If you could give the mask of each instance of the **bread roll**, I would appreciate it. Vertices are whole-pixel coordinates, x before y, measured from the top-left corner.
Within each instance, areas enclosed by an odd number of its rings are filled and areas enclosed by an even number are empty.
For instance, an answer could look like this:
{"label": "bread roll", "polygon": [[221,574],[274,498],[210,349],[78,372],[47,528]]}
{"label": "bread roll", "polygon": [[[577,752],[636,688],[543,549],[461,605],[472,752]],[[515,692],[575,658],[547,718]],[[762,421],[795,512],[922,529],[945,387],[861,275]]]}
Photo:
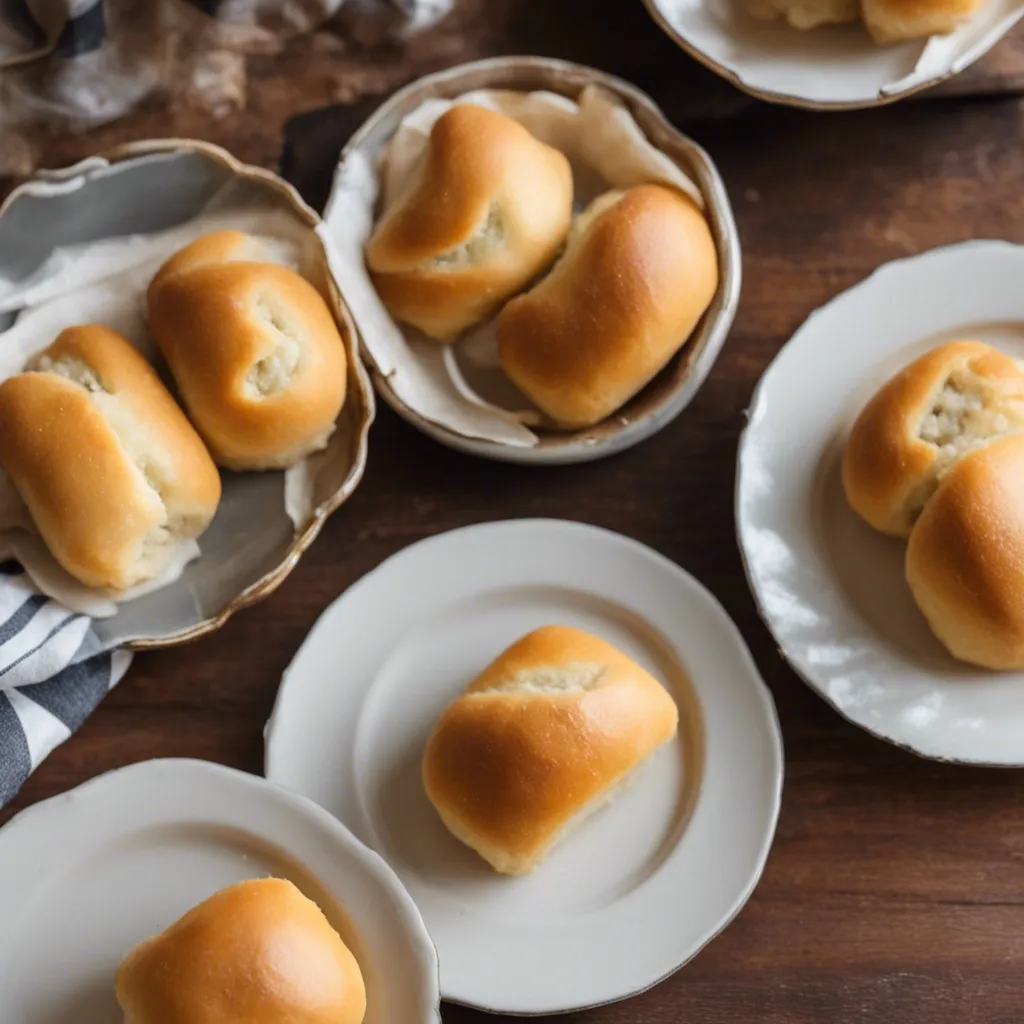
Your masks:
{"label": "bread roll", "polygon": [[66,329],[31,365],[31,370],[0,383],[0,463],[21,495],[43,540],[62,567],[87,586],[122,590],[157,576],[166,566],[179,542],[200,536],[216,512],[221,492],[220,477],[204,445],[151,367],[129,342],[107,327],[91,325]]}
{"label": "bread roll", "polygon": [[706,218],[688,197],[659,185],[643,185],[621,193],[612,193],[595,200],[575,226],[564,256],[546,279],[506,306],[498,320],[498,349],[501,366],[514,383],[560,428],[579,428],[593,425],[620,408],[652,379],[682,347],[709,306],[718,286],[717,252]]}
{"label": "bread roll", "polygon": [[842,469],[843,486],[850,505],[870,526],[890,535],[905,537],[941,479],[959,457],[999,436],[1024,429],[1024,373],[1012,358],[980,342],[952,342],[929,351],[905,367],[876,393],[856,420],[845,448]]}
{"label": "bread roll", "polygon": [[290,269],[268,262],[258,240],[236,231],[221,231],[198,239],[164,264],[147,290],[150,327],[175,379],[184,404],[219,465],[234,470],[283,469],[327,445],[346,395],[346,355],[340,334],[326,302],[311,284]]}
{"label": "bread roll", "polygon": [[911,532],[906,559],[906,577],[916,601],[937,636],[957,659],[996,670],[1024,669],[1024,434],[1000,439],[964,457],[948,473]]}
{"label": "bread roll", "polygon": [[759,20],[768,21],[783,17],[792,27],[803,30],[813,29],[825,24],[857,21],[860,16],[860,0],[746,0],[746,6],[750,14]]}
{"label": "bread roll", "polygon": [[244,882],[220,891],[196,907],[160,935],[143,942],[128,954],[116,974],[116,995],[127,1024],[361,1024],[367,1007],[364,980],[354,957],[317,906],[288,881],[272,878]]}
{"label": "bread roll", "polygon": [[469,327],[495,314],[506,299],[518,292],[552,262],[565,239],[571,223],[573,186],[570,164],[562,153],[544,144],[511,118],[481,107],[457,104],[434,123],[425,158],[406,190],[383,215],[366,248],[366,258],[377,292],[393,316],[440,340],[450,340]]}
{"label": "bread roll", "polygon": [[869,32],[877,43],[886,44],[951,32],[967,21],[972,15],[984,5],[985,0],[862,0],[862,15]]}
{"label": "bread roll", "polygon": [[646,758],[677,733],[678,709],[665,689],[638,664],[606,642],[574,628],[547,626],[525,636],[500,655],[443,714],[427,744],[422,769],[426,794],[453,835],[478,853],[498,872],[513,875],[529,872],[572,826],[614,795],[618,787]]}

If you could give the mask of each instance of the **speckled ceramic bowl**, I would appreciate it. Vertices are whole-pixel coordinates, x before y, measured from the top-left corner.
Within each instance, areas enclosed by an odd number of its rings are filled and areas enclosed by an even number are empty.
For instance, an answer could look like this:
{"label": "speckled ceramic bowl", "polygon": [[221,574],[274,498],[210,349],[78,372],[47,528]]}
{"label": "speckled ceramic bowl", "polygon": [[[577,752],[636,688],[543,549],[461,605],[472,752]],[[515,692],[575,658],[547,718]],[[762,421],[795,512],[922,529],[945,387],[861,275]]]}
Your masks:
{"label": "speckled ceramic bowl", "polygon": [[[373,391],[358,355],[352,321],[329,274],[316,231],[320,219],[291,186],[267,170],[244,165],[220,148],[184,139],[133,143],[59,172],[45,172],[14,191],[0,209],[0,275],[17,283],[35,273],[55,248],[168,229],[194,218],[218,191],[233,179],[243,179],[254,193],[290,214],[312,236],[322,272],[319,284],[332,308],[348,353],[348,396],[325,459],[314,476],[310,514],[297,526],[284,511],[284,473],[224,474],[224,495],[216,517],[200,541],[202,556],[188,565],[177,582],[120,605],[115,616],[95,620],[95,627],[105,641],[141,648],[177,645],[216,631],[235,612],[266,597],[285,579],[314,540],[330,514],[349,497],[362,477],[367,457],[368,431],[374,415]],[[0,332],[11,325],[11,314],[0,314]]]}
{"label": "speckled ceramic bowl", "polygon": [[[587,86],[599,86],[623,104],[651,143],[680,167],[695,183],[702,194],[718,252],[720,283],[711,305],[683,348],[654,380],[618,412],[592,428],[574,431],[536,430],[540,442],[532,447],[521,447],[457,433],[421,415],[398,397],[385,374],[374,367],[374,382],[381,396],[399,415],[425,433],[449,447],[492,459],[516,463],[563,464],[593,460],[625,450],[661,430],[685,409],[702,385],[725,341],[738,305],[741,282],[741,256],[739,239],[725,187],[708,153],[673,127],[650,98],[630,84],[592,68],[540,57],[502,57],[459,66],[418,80],[388,99],[353,136],[340,156],[341,168],[357,152],[374,162],[406,116],[430,98],[454,98],[474,90],[548,91],[575,100]],[[371,367],[375,362],[363,338],[363,351]],[[331,228],[333,196],[324,215]]]}

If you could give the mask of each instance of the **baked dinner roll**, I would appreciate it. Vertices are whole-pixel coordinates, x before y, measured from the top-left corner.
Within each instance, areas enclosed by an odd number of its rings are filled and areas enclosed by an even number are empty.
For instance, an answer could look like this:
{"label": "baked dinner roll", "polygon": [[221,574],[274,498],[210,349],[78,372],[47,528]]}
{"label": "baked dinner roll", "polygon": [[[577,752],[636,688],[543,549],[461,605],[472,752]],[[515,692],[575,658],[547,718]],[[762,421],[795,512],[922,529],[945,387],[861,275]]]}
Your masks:
{"label": "baked dinner roll", "polygon": [[428,741],[422,767],[426,794],[453,835],[481,855],[496,871],[513,876],[529,872],[572,826],[606,802],[649,755],[675,735],[678,722],[677,707],[665,689],[635,662],[606,642],[577,629],[549,625],[527,635],[503,652],[444,713]]}
{"label": "baked dinner roll", "polygon": [[885,384],[867,404],[855,422],[845,448],[842,467],[843,486],[850,506],[869,524],[884,533],[905,537],[950,466],[967,452],[999,436],[1024,429],[1024,373],[1012,358],[980,342],[964,341],[942,345],[916,359]]}
{"label": "baked dinner roll", "polygon": [[498,320],[498,356],[504,372],[558,427],[579,428],[593,425],[614,412],[641,390],[685,343],[709,305],[718,287],[717,251],[706,218],[688,197],[660,185],[644,185],[596,199],[575,225],[564,255],[550,274],[528,293],[508,303]]}
{"label": "baked dinner roll", "polygon": [[256,239],[236,231],[221,231],[198,239],[166,262],[148,286],[148,310],[151,329],[172,373],[187,410],[220,466],[235,470],[283,469],[327,445],[346,395],[346,355],[340,334],[326,302],[312,285],[291,269],[260,260],[264,250]]}
{"label": "baked dinner roll", "polygon": [[220,891],[196,907],[160,935],[145,941],[129,953],[116,974],[116,993],[126,1024],[361,1024],[367,1007],[364,981],[355,958],[317,906],[288,881],[270,878],[240,883]]}
{"label": "baked dinner roll", "polygon": [[1024,434],[999,440],[962,458],[948,473],[911,532],[906,559],[906,577],[916,601],[937,636],[957,659],[996,670],[1024,669]]}
{"label": "baked dinner roll", "polygon": [[564,241],[571,223],[573,186],[570,164],[562,153],[540,142],[513,119],[481,107],[456,104],[434,123],[425,157],[404,193],[384,213],[366,247],[366,260],[379,296],[393,316],[440,340],[450,340],[467,328],[495,314],[506,299],[525,288],[534,277],[552,262]]}
{"label": "baked dinner roll", "polygon": [[966,21],[985,4],[985,0],[862,0],[862,15],[869,32],[877,43],[885,44],[952,32]]}
{"label": "baked dinner roll", "polygon": [[91,587],[122,590],[155,577],[166,567],[179,542],[199,537],[214,516],[221,494],[220,477],[203,443],[146,360],[126,339],[106,327],[93,325],[68,328],[23,372],[0,383],[0,462],[23,499],[40,534],[58,563],[78,580]]}
{"label": "baked dinner roll", "polygon": [[851,22],[860,18],[860,3],[856,0],[746,0],[745,7],[754,17],[766,21],[784,17],[791,27],[803,30],[809,30],[825,24]]}

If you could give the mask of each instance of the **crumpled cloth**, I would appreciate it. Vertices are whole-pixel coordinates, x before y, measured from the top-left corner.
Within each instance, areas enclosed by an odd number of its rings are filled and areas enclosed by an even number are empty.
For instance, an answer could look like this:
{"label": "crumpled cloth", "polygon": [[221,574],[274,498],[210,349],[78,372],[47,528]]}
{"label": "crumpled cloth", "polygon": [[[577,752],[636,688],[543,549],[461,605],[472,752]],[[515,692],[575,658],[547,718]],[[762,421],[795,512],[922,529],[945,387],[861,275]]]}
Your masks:
{"label": "crumpled cloth", "polygon": [[32,169],[27,144],[19,134],[28,126],[41,124],[61,130],[83,129],[118,119],[156,92],[184,98],[222,117],[245,102],[245,58],[250,55],[273,55],[292,37],[317,30],[336,17],[343,17],[342,37],[346,31],[376,38],[401,38],[428,27],[449,12],[455,0],[0,0],[0,175],[22,176]]}

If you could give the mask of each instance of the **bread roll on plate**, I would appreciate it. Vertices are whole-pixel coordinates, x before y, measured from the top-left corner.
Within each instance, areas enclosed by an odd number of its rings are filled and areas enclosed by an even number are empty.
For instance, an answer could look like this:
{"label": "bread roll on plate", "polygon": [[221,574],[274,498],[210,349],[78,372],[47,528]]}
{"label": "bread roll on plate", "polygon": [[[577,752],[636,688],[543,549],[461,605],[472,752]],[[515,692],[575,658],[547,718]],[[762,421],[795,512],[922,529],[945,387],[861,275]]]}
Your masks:
{"label": "bread roll on plate", "polygon": [[501,366],[510,379],[559,427],[570,429],[589,427],[610,415],[638,393],[682,347],[713,299],[718,285],[717,250],[705,216],[687,196],[660,185],[642,185],[623,192],[611,192],[595,200],[577,221],[563,257],[549,275],[528,293],[508,303],[498,320],[498,349]]}
{"label": "bread roll on plate", "polygon": [[427,795],[452,835],[478,852],[496,871],[514,876],[530,871],[572,826],[613,796],[617,789],[651,754],[677,734],[678,709],[666,690],[646,671],[607,642],[576,629],[549,625],[526,635],[501,654],[444,713],[428,741],[423,762],[423,779]]}
{"label": "bread roll on plate", "polygon": [[554,260],[569,231],[572,213],[573,181],[568,159],[560,152],[540,142],[515,120],[485,108],[459,103],[434,122],[426,155],[406,190],[383,215],[367,245],[366,260],[377,292],[393,316],[440,340],[451,340],[469,327],[494,315],[505,300],[523,289]]}
{"label": "bread roll on plate", "polygon": [[862,0],[862,17],[872,37],[879,44],[886,44],[936,35],[947,34],[958,28],[983,6],[986,0]]}
{"label": "bread roll on plate", "polygon": [[294,271],[268,261],[259,241],[238,231],[221,231],[198,239],[168,260],[153,279],[148,290],[149,323],[188,411],[219,465],[232,470],[282,469],[327,446],[346,395],[346,353],[330,309],[314,287]]}
{"label": "bread roll on plate", "polygon": [[745,6],[751,15],[760,20],[768,21],[783,17],[795,29],[808,30],[830,23],[843,23],[855,21],[860,17],[860,0],[746,0]]}
{"label": "bread roll on plate", "polygon": [[195,539],[205,530],[217,508],[221,492],[220,476],[202,442],[144,357],[125,339],[107,327],[92,325],[66,329],[31,365],[31,370],[0,383],[0,462],[23,499],[44,542],[62,567],[87,586],[122,591],[159,575],[181,541]]}
{"label": "bread roll on plate", "polygon": [[996,670],[1024,670],[1024,434],[1001,439],[962,458],[948,473],[911,532],[906,559],[906,578],[916,601],[937,636],[957,659]]}
{"label": "bread roll on plate", "polygon": [[906,537],[947,470],[965,453],[1007,433],[1024,430],[1024,373],[1012,358],[987,345],[969,340],[940,345],[912,362],[889,381],[869,401],[854,424],[844,452],[842,472],[844,490],[851,507],[873,527],[892,536]]}
{"label": "bread roll on plate", "polygon": [[270,878],[240,883],[220,891],[196,907],[161,934],[142,943],[129,953],[116,973],[116,995],[128,1024],[361,1024],[367,1007],[364,981],[355,958],[318,907],[288,881]]}

